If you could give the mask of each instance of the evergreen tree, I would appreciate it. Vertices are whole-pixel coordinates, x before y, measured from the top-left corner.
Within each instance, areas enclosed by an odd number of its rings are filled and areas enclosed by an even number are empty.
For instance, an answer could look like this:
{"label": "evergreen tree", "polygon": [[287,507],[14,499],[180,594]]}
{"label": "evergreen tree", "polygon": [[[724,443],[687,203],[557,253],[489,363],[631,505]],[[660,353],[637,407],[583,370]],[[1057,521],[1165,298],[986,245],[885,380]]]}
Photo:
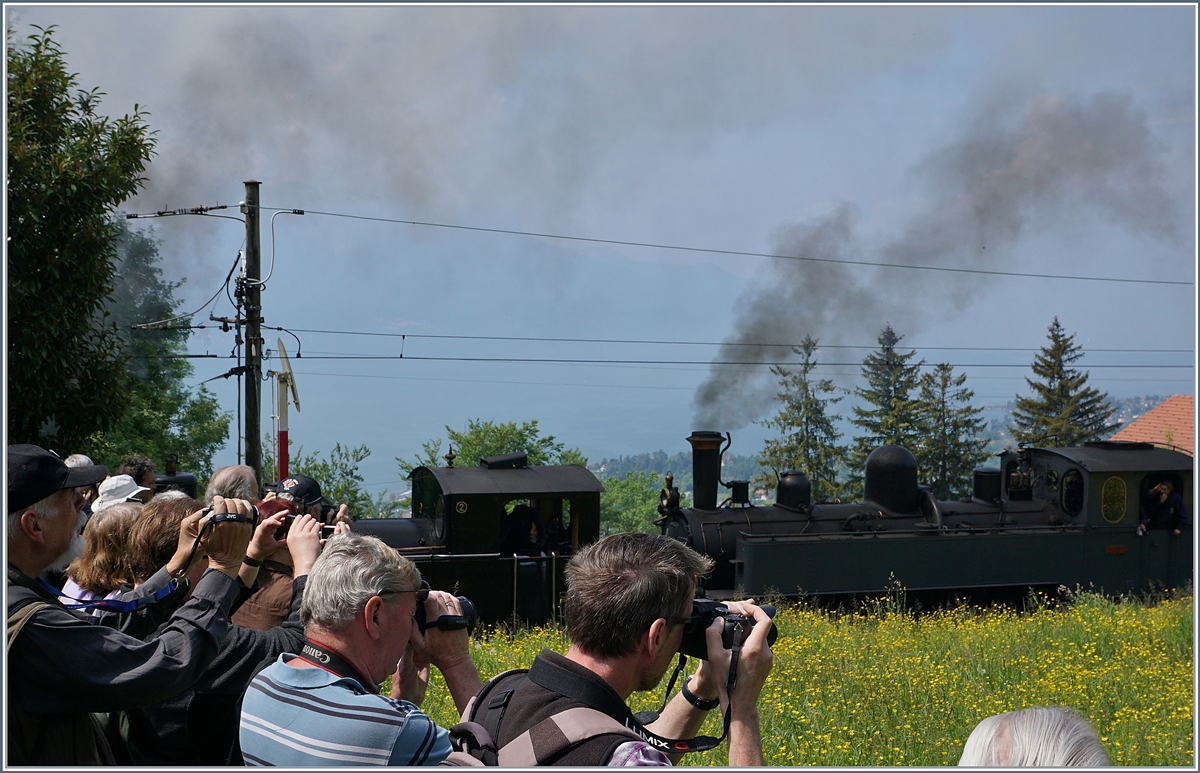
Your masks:
{"label": "evergreen tree", "polygon": [[766,469],[753,480],[773,490],[778,484],[778,472],[791,469],[803,470],[811,482],[814,502],[838,495],[837,469],[843,460],[846,449],[837,443],[842,435],[833,424],[842,417],[828,413],[829,406],[840,401],[841,397],[823,397],[837,391],[831,380],[814,378],[817,341],[807,335],[801,345],[793,350],[803,358],[796,369],[773,366],[771,371],[779,378],[780,390],[777,395],[782,404],[778,415],[759,424],[778,430],[781,436],[767,440],[759,457],[759,464]]}
{"label": "evergreen tree", "polygon": [[1109,423],[1116,410],[1107,402],[1109,396],[1087,385],[1089,373],[1069,367],[1083,357],[1082,349],[1074,343],[1074,334],[1066,335],[1056,316],[1048,332],[1049,345],[1044,346],[1033,362],[1032,369],[1038,380],[1026,378],[1026,382],[1033,391],[1031,398],[1018,396],[1010,430],[1017,442],[1054,447],[1071,447],[1106,437],[1119,428],[1120,422]]}
{"label": "evergreen tree", "polygon": [[867,355],[862,365],[862,374],[867,383],[867,388],[857,387],[854,392],[863,402],[865,406],[854,406],[851,423],[863,431],[854,438],[848,460],[851,494],[861,494],[866,457],[879,445],[890,444],[902,446],[916,454],[920,451],[924,433],[923,410],[919,397],[920,368],[925,362],[910,363],[916,353],[912,351],[905,354],[897,352],[895,347],[902,338],[887,324],[878,338],[880,349]]}
{"label": "evergreen tree", "polygon": [[921,482],[931,485],[933,495],[946,501],[963,495],[971,489],[973,469],[989,457],[985,449],[988,441],[982,434],[987,424],[980,416],[982,409],[970,406],[973,391],[964,387],[966,374],[955,376],[951,365],[942,363],[935,366],[934,371],[922,375],[920,383],[920,399],[925,415],[926,435],[923,443],[916,451]]}

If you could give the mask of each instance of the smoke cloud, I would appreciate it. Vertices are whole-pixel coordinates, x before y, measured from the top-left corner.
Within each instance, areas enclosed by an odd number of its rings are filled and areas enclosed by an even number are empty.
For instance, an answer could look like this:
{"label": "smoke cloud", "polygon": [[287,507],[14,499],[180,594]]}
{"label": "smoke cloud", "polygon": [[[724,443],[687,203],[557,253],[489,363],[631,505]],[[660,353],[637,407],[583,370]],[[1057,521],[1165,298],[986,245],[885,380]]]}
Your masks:
{"label": "smoke cloud", "polygon": [[[1079,99],[1043,95],[1020,103],[999,97],[982,107],[961,136],[928,158],[915,172],[929,191],[930,206],[912,216],[895,237],[875,249],[855,234],[854,208],[844,203],[824,218],[788,227],[777,237],[774,251],[787,256],[982,269],[1002,267],[998,259],[1029,231],[1078,223],[1096,215],[1143,237],[1177,242],[1182,236],[1182,214],[1169,193],[1162,148],[1155,145],[1145,117],[1125,95],[1101,94]],[[800,342],[807,334],[826,344],[872,341],[888,321],[902,336],[917,332],[942,313],[959,311],[991,284],[986,276],[824,264],[795,260],[774,260],[770,283],[739,298],[735,329],[714,360],[766,363],[787,359],[788,349],[749,344]],[[774,399],[775,379],[766,369],[714,365],[694,396],[695,428],[734,430],[764,415]]]}

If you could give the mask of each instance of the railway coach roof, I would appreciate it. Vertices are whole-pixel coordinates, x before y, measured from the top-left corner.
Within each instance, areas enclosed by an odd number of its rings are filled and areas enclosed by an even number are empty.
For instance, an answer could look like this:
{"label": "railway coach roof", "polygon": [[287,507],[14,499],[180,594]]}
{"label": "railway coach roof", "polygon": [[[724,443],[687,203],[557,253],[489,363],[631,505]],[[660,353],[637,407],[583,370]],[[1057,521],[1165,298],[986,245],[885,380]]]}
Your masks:
{"label": "railway coach roof", "polygon": [[1193,469],[1193,458],[1177,451],[1155,447],[1147,443],[1103,442],[1080,447],[1037,449],[1043,452],[1061,456],[1077,463],[1092,472],[1147,471],[1183,471]]}
{"label": "railway coach roof", "polygon": [[485,494],[524,495],[549,494],[598,493],[605,490],[596,476],[581,465],[569,465],[505,469],[489,469],[482,467],[419,467],[413,470],[409,477],[415,480],[419,471],[424,470],[436,479],[444,495]]}

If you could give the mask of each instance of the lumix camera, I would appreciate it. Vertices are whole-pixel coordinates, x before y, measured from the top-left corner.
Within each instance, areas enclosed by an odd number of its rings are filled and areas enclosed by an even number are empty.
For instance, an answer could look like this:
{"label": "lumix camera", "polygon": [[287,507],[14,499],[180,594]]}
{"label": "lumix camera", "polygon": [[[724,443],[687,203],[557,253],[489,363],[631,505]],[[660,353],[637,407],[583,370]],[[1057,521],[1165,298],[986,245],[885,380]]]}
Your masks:
{"label": "lumix camera", "polygon": [[414,617],[417,622],[419,630],[424,634],[430,625],[444,631],[455,630],[465,628],[470,632],[474,627],[477,621],[477,612],[475,606],[471,600],[463,596],[457,596],[462,614],[458,615],[442,615],[431,623],[427,622],[425,610],[425,601],[428,595],[428,591],[417,592],[417,602]]}
{"label": "lumix camera", "polygon": [[[744,643],[756,621],[752,617],[730,612],[726,605],[712,600],[694,598],[692,614],[684,623],[684,635],[678,651],[682,654],[707,661],[708,652],[705,632],[717,617],[724,618],[723,644],[726,649],[732,649],[736,626],[740,624],[742,628],[742,639]],[[778,629],[772,622],[767,637],[768,644],[773,645],[778,637]],[[773,605],[759,605],[770,617],[774,617],[776,610]]]}

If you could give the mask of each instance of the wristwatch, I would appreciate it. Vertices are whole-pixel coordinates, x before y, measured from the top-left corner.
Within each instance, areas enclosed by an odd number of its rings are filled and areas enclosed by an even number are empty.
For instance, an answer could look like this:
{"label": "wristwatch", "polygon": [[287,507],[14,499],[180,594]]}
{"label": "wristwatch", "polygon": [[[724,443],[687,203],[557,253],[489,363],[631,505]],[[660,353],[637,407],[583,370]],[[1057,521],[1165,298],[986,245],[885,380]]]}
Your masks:
{"label": "wristwatch", "polygon": [[698,697],[688,689],[691,676],[681,684],[681,695],[694,707],[703,711],[707,711],[716,708],[720,705],[719,697],[705,700]]}

